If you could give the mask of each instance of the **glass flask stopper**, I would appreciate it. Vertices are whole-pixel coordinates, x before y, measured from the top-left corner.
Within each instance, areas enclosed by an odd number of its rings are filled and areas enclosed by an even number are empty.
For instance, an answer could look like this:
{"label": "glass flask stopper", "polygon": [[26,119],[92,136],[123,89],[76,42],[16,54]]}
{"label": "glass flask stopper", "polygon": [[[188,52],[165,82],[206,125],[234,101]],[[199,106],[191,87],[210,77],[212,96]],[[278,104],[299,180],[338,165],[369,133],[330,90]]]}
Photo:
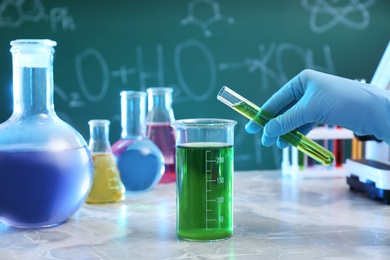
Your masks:
{"label": "glass flask stopper", "polygon": [[147,125],[147,137],[157,145],[164,155],[165,167],[165,171],[160,183],[171,183],[176,181],[175,164],[175,132],[170,124],[175,120],[172,105],[172,97],[173,89],[171,88],[155,87],[147,89],[148,101]]}
{"label": "glass flask stopper", "polygon": [[109,128],[110,120],[96,120],[98,119],[88,121],[90,128],[90,133],[89,148],[92,154],[94,169],[94,177],[92,186],[88,196],[86,202],[91,204],[100,203],[112,203],[122,201],[125,197],[125,188],[120,178],[119,172],[116,165],[109,140]]}
{"label": "glass flask stopper", "polygon": [[121,128],[122,126],[121,138],[113,144],[112,149],[119,171],[121,178],[126,190],[135,192],[140,191],[147,191],[156,185],[160,180],[164,172],[164,158],[162,153],[158,147],[150,140],[146,136],[146,126],[145,122],[146,112],[146,92],[138,91],[121,91]]}
{"label": "glass flask stopper", "polygon": [[91,155],[86,142],[80,134],[72,127],[60,119],[54,111],[53,96],[54,87],[53,80],[53,55],[56,42],[49,40],[16,40],[11,42],[11,47],[13,71],[13,112],[10,118],[0,125],[0,221],[11,226],[26,228],[32,228],[47,227],[57,225],[67,220],[83,205],[91,185],[93,176],[93,167]]}

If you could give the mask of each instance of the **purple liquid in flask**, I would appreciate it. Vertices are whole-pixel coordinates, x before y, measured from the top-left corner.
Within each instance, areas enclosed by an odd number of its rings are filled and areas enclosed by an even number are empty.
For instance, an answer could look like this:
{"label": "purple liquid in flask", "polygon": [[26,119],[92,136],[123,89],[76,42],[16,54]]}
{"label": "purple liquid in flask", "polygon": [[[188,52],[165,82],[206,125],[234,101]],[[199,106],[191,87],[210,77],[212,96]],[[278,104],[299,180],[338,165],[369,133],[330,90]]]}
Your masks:
{"label": "purple liquid in flask", "polygon": [[54,224],[60,224],[72,216],[80,207],[84,201],[91,182],[91,163],[87,147],[77,149],[58,152],[36,151],[0,151],[0,219],[6,224],[18,227],[39,227],[50,226]]}
{"label": "purple liquid in flask", "polygon": [[56,42],[49,40],[33,40],[26,39],[11,41],[11,49],[13,61],[13,99],[14,109],[11,117],[0,125],[0,221],[11,226],[23,228],[39,228],[57,225],[66,221],[80,208],[86,198],[92,183],[93,167],[91,154],[83,137],[72,127],[60,119],[54,111],[53,96],[54,90],[52,60]]}

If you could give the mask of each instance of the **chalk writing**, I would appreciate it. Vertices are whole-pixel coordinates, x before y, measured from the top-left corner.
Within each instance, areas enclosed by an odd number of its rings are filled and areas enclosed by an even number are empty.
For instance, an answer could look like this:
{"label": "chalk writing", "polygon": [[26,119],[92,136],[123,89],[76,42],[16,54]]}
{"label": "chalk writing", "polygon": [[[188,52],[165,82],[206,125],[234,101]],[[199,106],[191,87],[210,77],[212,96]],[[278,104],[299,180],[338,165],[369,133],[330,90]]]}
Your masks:
{"label": "chalk writing", "polygon": [[157,69],[155,73],[151,73],[147,72],[144,68],[143,51],[141,47],[137,47],[136,51],[137,57],[137,64],[138,70],[141,89],[142,90],[146,90],[147,86],[147,80],[152,78],[156,78],[158,87],[159,86],[166,86],[165,84],[164,77],[163,56],[163,51],[162,46],[158,44],[157,47],[156,51],[157,65],[156,63]]}
{"label": "chalk writing", "polygon": [[50,10],[48,15],[46,12],[44,6],[40,0],[5,0],[0,3],[0,27],[6,27],[15,28],[20,27],[23,23],[27,22],[31,22],[36,23],[42,21],[49,21],[51,26],[51,30],[55,31],[60,28],[63,30],[68,30],[72,31],[76,29],[73,17],[69,15],[68,8],[64,7],[56,7]]}
{"label": "chalk writing", "polygon": [[44,12],[44,8],[40,1],[35,1],[31,3],[24,1],[8,0],[4,0],[0,5],[0,27],[19,27],[22,23],[28,21],[35,22],[39,21],[43,19],[47,19],[47,15]]}
{"label": "chalk writing", "polygon": [[[218,70],[222,71],[240,68],[247,68],[248,73],[258,72],[261,76],[261,90],[265,91],[269,88],[270,80],[274,81],[277,85],[281,86],[288,81],[291,77],[286,74],[284,66],[283,57],[286,53],[291,52],[298,55],[296,56],[303,61],[303,68],[309,68],[335,74],[335,67],[331,55],[329,46],[325,45],[323,51],[325,63],[325,67],[319,66],[314,63],[313,51],[309,49],[306,50],[292,44],[286,43],[278,44],[272,43],[268,49],[263,45],[259,45],[259,58],[247,58],[239,62],[223,62],[218,65]],[[273,69],[268,65],[272,58],[275,62],[276,68]]]}
{"label": "chalk writing", "polygon": [[[137,78],[138,80],[137,84],[140,90],[146,90],[150,85],[152,79],[154,83],[153,86],[158,87],[171,87],[175,89],[173,97],[176,103],[186,102],[189,100],[199,102],[209,99],[215,89],[217,75],[215,61],[212,53],[205,45],[198,41],[194,40],[190,40],[177,44],[174,48],[174,71],[177,79],[177,83],[166,83],[165,80],[164,57],[164,50],[161,44],[157,44],[156,51],[156,60],[155,58],[156,67],[156,71],[145,71],[144,51],[142,47],[136,47],[136,63],[134,67],[122,65],[119,68],[112,71],[111,76],[116,79],[120,79],[122,85],[124,86],[128,84],[130,78]],[[200,75],[199,76],[208,80],[208,84],[201,88],[197,85],[192,85],[186,80],[186,76],[182,68],[184,65],[182,59],[182,55],[188,52],[190,53],[194,51],[196,50],[203,54],[204,62],[204,66],[209,69],[208,76]],[[78,71],[82,82],[83,75],[79,69]],[[199,91],[199,89],[204,89],[204,91]],[[193,90],[197,89],[197,93]],[[102,61],[103,65],[106,62]]]}
{"label": "chalk writing", "polygon": [[136,72],[136,70],[132,68],[127,68],[126,66],[122,65],[121,65],[119,69],[111,72],[112,77],[117,78],[115,77],[119,77],[122,83],[126,85],[128,82],[128,77],[135,74]]}
{"label": "chalk writing", "polygon": [[[109,88],[109,84],[110,80],[109,76],[110,74],[108,66],[104,58],[98,50],[92,49],[88,49],[76,56],[75,66],[77,79],[80,86],[82,92],[86,98],[88,100],[92,102],[97,102],[103,100]],[[96,90],[97,86],[94,83],[93,86],[89,86],[86,80],[84,70],[86,68],[90,66],[86,64],[91,64],[91,66],[99,68],[100,70],[94,72],[96,76],[100,75],[102,79],[100,89],[97,94],[92,93],[92,89]]]}
{"label": "chalk writing", "polygon": [[144,67],[144,51],[142,47],[137,47],[135,53],[136,51],[136,63],[134,67],[126,65],[120,65],[118,70],[117,68],[111,72],[111,76],[115,79],[120,79],[121,86],[125,86],[129,83],[131,78],[138,78],[137,86],[139,86],[139,90],[145,91],[149,87],[151,86],[150,80],[154,80],[157,82],[152,85],[154,87],[170,87],[174,89],[173,96],[173,100],[177,103],[185,102],[189,99],[183,96],[183,91],[174,84],[169,83],[165,83],[165,75],[163,61],[164,56],[163,51],[163,46],[157,43],[156,50],[156,70],[152,72],[153,71],[146,71]]}
{"label": "chalk writing", "polygon": [[68,30],[72,31],[76,30],[76,25],[75,25],[73,17],[69,15],[69,12],[67,7],[63,8],[57,7],[50,10],[50,23],[52,31],[56,31],[60,28],[64,30]]}
{"label": "chalk writing", "polygon": [[[373,0],[369,0],[365,1],[357,0],[342,1],[342,3],[338,3],[341,1],[319,0],[315,0],[314,3],[310,4],[311,0],[302,0],[301,3],[304,8],[310,12],[310,20],[309,24],[312,31],[316,33],[322,33],[327,31],[339,24],[341,24],[351,29],[358,30],[363,30],[369,25],[370,15],[367,9],[373,5],[377,1]],[[355,18],[357,15],[358,19]]]}
{"label": "chalk writing", "polygon": [[54,92],[56,94],[65,102],[67,103],[70,108],[82,107],[85,106],[85,102],[81,100],[81,96],[80,93],[76,92],[72,92],[68,94],[64,91],[57,85],[55,85]]}
{"label": "chalk writing", "polygon": [[[233,18],[229,17],[230,18],[226,18],[220,14],[220,7],[219,3],[215,0],[192,0],[188,5],[188,13],[187,17],[181,20],[181,24],[184,26],[190,24],[194,24],[200,27],[203,31],[206,37],[211,37],[212,35],[211,30],[210,32],[209,27],[213,24],[221,21],[225,21],[229,24],[233,24],[235,22]],[[208,17],[204,17],[202,18],[197,16],[197,9],[211,9],[211,15]]]}
{"label": "chalk writing", "polygon": [[[175,49],[175,56],[174,54],[176,72],[178,79],[180,85],[184,91],[188,96],[191,100],[198,101],[198,102],[206,100],[210,97],[214,90],[216,83],[216,67],[214,59],[211,51],[204,45],[198,41],[190,40],[178,45]],[[181,60],[180,58],[183,52],[188,51],[193,51],[193,49],[200,50],[203,55],[206,64],[199,64],[198,66],[205,66],[209,68],[209,84],[205,88],[205,92],[201,94],[195,94],[191,88],[191,84],[185,81],[184,75],[181,69]],[[196,88],[199,89],[199,86]]]}
{"label": "chalk writing", "polygon": [[[55,85],[54,88],[54,93],[63,100],[63,101],[68,103],[69,107],[73,108],[72,107],[71,102],[69,102],[69,100],[68,96],[65,91],[64,91],[57,85]],[[74,123],[71,117],[71,116],[68,115],[68,113],[62,111],[58,111],[57,109],[56,113],[58,116],[70,124],[72,124]]]}

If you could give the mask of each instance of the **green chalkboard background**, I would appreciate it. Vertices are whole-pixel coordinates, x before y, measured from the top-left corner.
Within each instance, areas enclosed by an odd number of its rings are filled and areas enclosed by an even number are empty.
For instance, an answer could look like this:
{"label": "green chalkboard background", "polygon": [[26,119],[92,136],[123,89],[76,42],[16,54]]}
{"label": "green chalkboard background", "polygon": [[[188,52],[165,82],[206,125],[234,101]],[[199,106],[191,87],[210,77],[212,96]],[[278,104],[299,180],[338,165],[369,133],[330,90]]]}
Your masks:
{"label": "green chalkboard background", "polygon": [[259,146],[259,135],[247,135],[244,130],[245,119],[216,99],[217,91],[226,84],[252,101],[260,105],[289,79],[306,67],[354,79],[363,78],[370,80],[390,39],[390,0],[345,0],[341,1],[321,0],[241,0],[145,0],[119,1],[85,0],[81,1],[37,0],[2,0],[0,4],[0,122],[5,121],[12,112],[12,67],[9,41],[22,38],[48,38],[58,42],[54,62],[55,108],[60,117],[72,125],[88,140],[89,136],[88,119],[104,118],[111,120],[111,143],[120,137],[120,90],[144,90],[148,87],[171,87],[175,90],[173,107],[176,118],[212,117],[229,118],[239,121],[235,131],[235,166],[237,170],[280,168],[281,151],[274,147],[266,148]]}

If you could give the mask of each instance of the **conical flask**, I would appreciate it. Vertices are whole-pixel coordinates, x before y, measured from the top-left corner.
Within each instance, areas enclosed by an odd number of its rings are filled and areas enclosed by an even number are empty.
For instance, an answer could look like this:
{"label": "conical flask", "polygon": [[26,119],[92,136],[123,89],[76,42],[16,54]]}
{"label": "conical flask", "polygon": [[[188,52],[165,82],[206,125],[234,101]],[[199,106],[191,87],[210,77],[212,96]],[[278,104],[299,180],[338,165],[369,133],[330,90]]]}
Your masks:
{"label": "conical flask", "polygon": [[148,99],[148,110],[146,122],[147,126],[147,137],[157,145],[164,155],[165,167],[165,171],[160,183],[171,183],[176,181],[175,164],[175,132],[170,124],[175,120],[172,105],[172,98],[173,88],[154,87],[147,89]]}
{"label": "conical flask", "polygon": [[90,138],[89,145],[92,155],[94,167],[94,177],[92,186],[88,196],[86,202],[91,204],[100,203],[111,203],[121,201],[125,198],[125,188],[121,181],[118,169],[116,165],[109,140],[109,128],[110,120],[100,120],[96,119],[89,121],[90,131]]}
{"label": "conical flask", "polygon": [[121,138],[113,144],[112,149],[124,185],[126,190],[134,192],[141,191],[146,191],[154,187],[160,180],[164,172],[164,158],[162,153],[158,147],[150,140],[146,136],[146,127],[145,123],[146,109],[146,92],[138,91],[121,91],[121,128],[122,126]]}
{"label": "conical flask", "polygon": [[50,40],[17,40],[11,42],[11,48],[13,68],[13,100],[14,108],[11,117],[0,126],[0,221],[11,226],[28,228],[45,227],[56,225],[65,221],[73,215],[85,201],[92,182],[93,168],[91,154],[83,137],[73,128],[58,117],[54,111],[53,98],[54,85],[52,64],[55,42]]}

